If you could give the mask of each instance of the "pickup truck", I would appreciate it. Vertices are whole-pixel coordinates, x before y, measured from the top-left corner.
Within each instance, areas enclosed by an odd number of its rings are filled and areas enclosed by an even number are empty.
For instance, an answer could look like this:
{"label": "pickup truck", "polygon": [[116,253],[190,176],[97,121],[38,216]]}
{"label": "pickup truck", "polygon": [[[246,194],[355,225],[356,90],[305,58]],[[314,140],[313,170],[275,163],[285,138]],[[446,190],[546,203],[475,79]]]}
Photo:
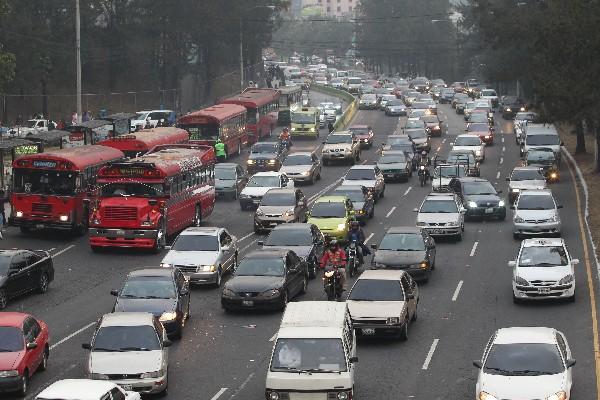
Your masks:
{"label": "pickup truck", "polygon": [[49,130],[49,126],[52,126],[52,130],[57,126],[53,121],[44,119],[32,119],[27,121],[25,125],[19,126],[15,126],[8,132],[12,135],[22,137],[26,136],[30,134],[35,134],[41,132],[45,132]]}

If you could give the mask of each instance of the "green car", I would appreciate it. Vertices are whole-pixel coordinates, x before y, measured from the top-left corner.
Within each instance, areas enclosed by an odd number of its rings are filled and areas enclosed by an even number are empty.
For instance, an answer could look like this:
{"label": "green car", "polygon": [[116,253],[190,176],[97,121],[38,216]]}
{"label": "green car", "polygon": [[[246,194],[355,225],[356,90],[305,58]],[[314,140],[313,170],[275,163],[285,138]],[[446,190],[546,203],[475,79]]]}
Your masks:
{"label": "green car", "polygon": [[345,196],[322,196],[315,201],[309,214],[308,223],[316,225],[324,235],[336,240],[345,240],[349,230],[350,222],[353,217],[355,212],[351,200]]}

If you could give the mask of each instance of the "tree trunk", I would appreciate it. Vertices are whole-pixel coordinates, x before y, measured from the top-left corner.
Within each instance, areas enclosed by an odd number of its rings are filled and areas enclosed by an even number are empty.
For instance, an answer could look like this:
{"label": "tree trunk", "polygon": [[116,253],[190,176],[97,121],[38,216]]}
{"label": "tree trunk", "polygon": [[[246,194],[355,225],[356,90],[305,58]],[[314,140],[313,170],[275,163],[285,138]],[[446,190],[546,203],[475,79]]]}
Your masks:
{"label": "tree trunk", "polygon": [[582,154],[586,153],[585,138],[585,134],[583,126],[583,122],[582,120],[578,120],[576,124],[575,130],[576,136],[576,145],[575,154]]}

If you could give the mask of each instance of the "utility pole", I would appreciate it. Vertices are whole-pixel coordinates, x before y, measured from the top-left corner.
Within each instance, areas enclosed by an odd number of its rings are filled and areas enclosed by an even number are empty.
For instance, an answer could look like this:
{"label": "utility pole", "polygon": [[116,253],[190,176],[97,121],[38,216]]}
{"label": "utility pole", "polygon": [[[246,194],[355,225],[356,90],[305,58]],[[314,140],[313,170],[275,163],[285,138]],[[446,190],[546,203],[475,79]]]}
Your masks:
{"label": "utility pole", "polygon": [[240,12],[239,27],[240,33],[239,40],[240,48],[239,46],[240,56],[240,91],[241,93],[244,89],[244,67],[243,46],[243,24],[242,15]]}
{"label": "utility pole", "polygon": [[81,79],[82,81],[81,72],[81,48],[80,27],[80,1],[76,0],[76,60],[77,68],[76,66],[77,74],[77,113],[78,123],[81,123],[82,119],[82,86]]}

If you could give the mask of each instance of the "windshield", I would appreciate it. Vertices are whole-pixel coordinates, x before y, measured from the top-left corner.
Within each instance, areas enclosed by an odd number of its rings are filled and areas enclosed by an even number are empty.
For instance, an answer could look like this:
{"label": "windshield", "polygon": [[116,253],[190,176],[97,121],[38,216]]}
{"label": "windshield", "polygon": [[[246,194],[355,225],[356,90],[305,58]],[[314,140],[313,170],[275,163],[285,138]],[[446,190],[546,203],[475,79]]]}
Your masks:
{"label": "windshield", "polygon": [[316,120],[314,112],[313,114],[299,113],[292,113],[291,118],[291,123],[302,124],[314,124]]}
{"label": "windshield", "polygon": [[259,143],[261,144],[256,144],[252,146],[251,151],[251,153],[277,153],[279,148],[279,144],[269,143]]}
{"label": "windshield", "polygon": [[421,119],[427,123],[438,123],[439,121],[437,117],[438,116],[425,116]]}
{"label": "windshield", "polygon": [[461,167],[447,166],[443,166],[445,167],[439,167],[434,170],[434,177],[450,178],[455,177],[463,177],[466,175],[465,172],[465,168]]}
{"label": "windshield", "polygon": [[425,251],[425,246],[423,238],[420,234],[414,233],[387,233],[383,238],[377,249],[383,250],[402,251]]}
{"label": "windshield", "polygon": [[[77,172],[59,172],[48,170],[14,169],[14,183],[13,192],[18,193],[27,193],[49,195],[67,196],[75,194],[77,182]],[[53,161],[47,161],[50,163],[57,163]]]}
{"label": "windshield", "polygon": [[38,122],[39,121],[33,120],[29,120],[28,122],[27,120],[26,126],[29,128],[35,128]]}
{"label": "windshield", "polygon": [[376,95],[372,94],[366,94],[362,96],[361,100],[370,101],[376,101],[377,99]]}
{"label": "windshield", "polygon": [[472,113],[469,118],[469,122],[472,123],[488,123],[488,118],[486,114],[482,113]]}
{"label": "windshield", "polygon": [[359,128],[353,127],[348,129],[356,135],[364,135],[369,133],[369,129],[367,128]]}
{"label": "windshield", "polygon": [[106,326],[99,329],[95,337],[92,351],[106,351],[110,352],[135,351],[144,351],[161,350],[161,345],[157,334],[153,327],[149,325],[142,325],[138,326]]}
{"label": "windshield", "polygon": [[548,195],[528,195],[524,193],[519,196],[518,200],[518,204],[517,208],[520,210],[547,210],[555,208],[555,204],[552,196]]}
{"label": "windshield", "polygon": [[186,130],[190,135],[190,140],[201,140],[216,141],[219,137],[219,130],[220,128],[218,124],[213,124],[205,123],[207,124],[195,125],[181,125],[180,127]]}
{"label": "windshield", "polygon": [[295,192],[267,192],[263,197],[260,203],[261,206],[286,206],[290,207],[295,205]]}
{"label": "windshield", "polygon": [[301,155],[299,154],[295,155],[293,154],[288,156],[285,160],[283,164],[285,166],[311,165],[312,163],[312,159],[310,155]]}
{"label": "windshield", "polygon": [[326,140],[326,144],[342,144],[340,143],[351,144],[352,142],[352,136],[350,135],[341,135],[335,134],[337,135],[329,135]]}
{"label": "windshield", "polygon": [[454,144],[456,146],[481,146],[481,141],[479,137],[477,136],[465,136],[461,137],[457,137]]}
{"label": "windshield", "polygon": [[489,131],[489,127],[488,124],[482,123],[472,123],[468,125],[467,130],[470,132],[474,132]]}
{"label": "windshield", "polygon": [[457,205],[454,201],[448,200],[426,200],[422,205],[419,211],[421,213],[458,213]]}
{"label": "windshield", "polygon": [[186,235],[179,235],[173,244],[171,249],[177,251],[218,251],[219,247],[218,243],[217,236],[209,235]]}
{"label": "windshield", "polygon": [[311,217],[320,218],[346,218],[346,210],[344,202],[316,202],[311,211]]}
{"label": "windshield", "polygon": [[276,257],[278,258],[244,258],[236,269],[235,274],[237,276],[285,276],[284,263],[284,259]]}
{"label": "windshield", "polygon": [[383,164],[402,163],[406,163],[406,157],[403,155],[399,154],[396,154],[392,155],[382,155],[378,161],[379,164]]}
{"label": "windshield", "polygon": [[348,78],[348,84],[362,84],[362,80],[359,78]]}
{"label": "windshield", "polygon": [[482,96],[496,96],[496,92],[493,90],[482,90],[481,93]]}
{"label": "windshield", "polygon": [[405,136],[389,136],[387,139],[387,144],[392,146],[397,145],[404,144],[412,146],[412,144],[410,141],[409,137]]}
{"label": "windshield", "polygon": [[300,371],[313,372],[342,372],[347,370],[345,354],[341,339],[333,338],[314,339],[294,338],[281,338],[277,340],[271,362],[271,371],[283,371],[296,372]]}
{"label": "windshield", "polygon": [[551,151],[535,151],[531,150],[527,152],[527,162],[544,161],[554,161],[555,157],[553,152]]}
{"label": "windshield", "polygon": [[556,344],[538,343],[511,343],[509,344],[494,344],[491,349],[486,359],[484,369],[486,373],[502,375],[544,375],[557,374],[564,371],[564,366]]}
{"label": "windshield", "polygon": [[400,282],[396,280],[359,279],[353,287],[348,297],[348,300],[361,301],[405,301],[404,294],[402,290]]}
{"label": "windshield", "polygon": [[413,109],[410,113],[409,118],[420,118],[426,114],[426,110],[422,109]]}
{"label": "windshield", "polygon": [[144,112],[137,112],[135,117],[133,117],[137,120],[145,120],[147,115],[150,113]]}
{"label": "windshield", "polygon": [[422,128],[424,125],[423,121],[421,120],[407,120],[406,124],[405,125],[405,129],[418,128]]}
{"label": "windshield", "polygon": [[533,121],[534,120],[536,116],[534,113],[526,112],[520,112],[516,114],[515,119],[516,120],[520,120],[525,121],[525,120],[529,121]]}
{"label": "windshield", "polygon": [[554,134],[537,134],[535,135],[527,135],[526,140],[526,144],[535,146],[540,145],[560,145],[560,139],[558,135]]}
{"label": "windshield", "polygon": [[495,195],[496,191],[494,187],[488,182],[467,182],[463,184],[463,191],[465,195]]}
{"label": "windshield", "polygon": [[399,99],[392,99],[388,101],[387,105],[391,107],[394,106],[402,106],[405,104]]}
{"label": "windshield", "polygon": [[448,156],[447,163],[452,164],[467,164],[467,163],[471,166],[475,165],[475,160],[474,156],[471,151],[470,153],[464,152],[453,152]]}
{"label": "windshield", "polygon": [[563,266],[568,264],[568,259],[564,246],[538,246],[536,247],[523,247],[519,261],[519,267],[546,267]]}
{"label": "windshield", "polygon": [[102,197],[106,197],[121,196],[125,197],[129,196],[140,197],[158,197],[166,195],[163,190],[163,184],[159,183],[118,182],[120,183],[111,183],[103,185],[100,188]]}
{"label": "windshield", "polygon": [[23,350],[24,346],[24,339],[23,332],[19,328],[6,326],[2,326],[0,329],[0,352],[17,352]]}
{"label": "windshield", "polygon": [[160,276],[132,276],[127,279],[124,286],[119,295],[120,297],[133,298],[168,299],[177,297],[176,296],[174,284],[170,277]]}
{"label": "windshield", "polygon": [[376,179],[375,175],[375,171],[372,169],[350,169],[345,177],[345,180],[374,180]]}
{"label": "windshield", "polygon": [[312,246],[312,235],[309,229],[275,229],[267,238],[265,242],[265,246]]}
{"label": "windshield", "polygon": [[334,192],[335,195],[344,195],[349,198],[352,202],[364,202],[365,200],[364,193],[360,190],[343,190],[343,185],[340,189],[336,189]]}
{"label": "windshield", "polygon": [[545,178],[539,170],[514,170],[510,178],[510,180],[514,181],[535,180],[544,180]]}
{"label": "windshield", "polygon": [[425,130],[418,129],[420,130],[415,130],[407,131],[408,136],[412,139],[426,139],[428,136]]}
{"label": "windshield", "polygon": [[277,176],[254,176],[248,181],[247,187],[280,187],[280,178]]}
{"label": "windshield", "polygon": [[227,168],[219,167],[217,166],[214,171],[215,173],[215,179],[226,180],[235,180],[236,178],[236,169],[234,168]]}

